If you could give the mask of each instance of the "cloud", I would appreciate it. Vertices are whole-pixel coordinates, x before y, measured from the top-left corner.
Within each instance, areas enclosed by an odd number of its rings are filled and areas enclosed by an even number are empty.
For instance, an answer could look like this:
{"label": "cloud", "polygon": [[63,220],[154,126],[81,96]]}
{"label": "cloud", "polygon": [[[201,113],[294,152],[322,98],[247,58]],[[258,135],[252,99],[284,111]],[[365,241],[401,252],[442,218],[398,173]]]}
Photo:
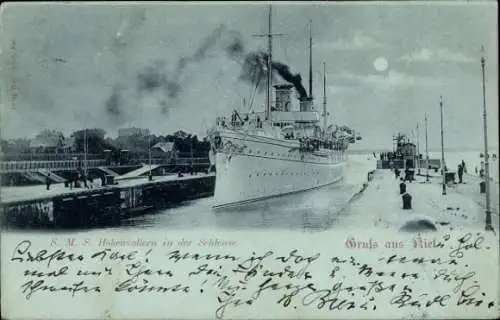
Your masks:
{"label": "cloud", "polygon": [[370,49],[382,47],[382,43],[375,39],[362,33],[360,30],[354,33],[353,37],[349,39],[345,38],[339,38],[334,42],[326,44],[324,49],[329,51],[330,50],[355,50]]}
{"label": "cloud", "polygon": [[343,73],[337,76],[338,82],[344,83],[344,85],[349,83],[352,85],[364,85],[376,87],[378,89],[390,89],[420,86],[442,86],[450,83],[451,79],[447,78],[442,78],[419,76],[414,76],[393,70],[392,70],[387,73],[382,75],[377,74],[361,75],[357,75],[349,73]]}
{"label": "cloud", "polygon": [[474,62],[474,60],[459,52],[453,52],[446,48],[432,50],[424,48],[418,51],[401,56],[399,60],[407,62],[454,62],[465,63]]}

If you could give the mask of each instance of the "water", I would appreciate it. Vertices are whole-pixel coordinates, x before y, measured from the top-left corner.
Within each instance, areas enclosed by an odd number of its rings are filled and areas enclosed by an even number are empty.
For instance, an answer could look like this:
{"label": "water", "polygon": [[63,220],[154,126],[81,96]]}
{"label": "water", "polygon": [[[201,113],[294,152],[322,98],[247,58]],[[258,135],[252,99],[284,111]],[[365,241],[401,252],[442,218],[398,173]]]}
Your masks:
{"label": "water", "polygon": [[[207,198],[186,202],[180,205],[123,221],[118,226],[94,227],[90,229],[71,230],[71,232],[89,232],[94,233],[115,230],[130,232],[141,230],[256,230],[268,229],[316,232],[346,226],[342,222],[350,220],[349,213],[350,201],[367,179],[367,172],[376,168],[376,161],[371,153],[363,155],[350,155],[348,164],[345,171],[345,179],[341,182],[327,187],[291,195],[270,199],[235,209],[220,210],[216,211],[212,209],[213,198]],[[464,159],[470,173],[474,172],[474,165],[480,165],[479,152],[446,152],[445,158],[449,168],[453,168]],[[492,158],[492,174],[498,180],[498,164]],[[439,152],[430,153],[430,157],[441,157]]]}
{"label": "water", "polygon": [[[233,209],[217,210],[212,209],[213,197],[205,198],[183,203],[177,206],[122,221],[120,225],[95,227],[90,229],[71,230],[71,232],[99,233],[109,231],[123,231],[127,232],[151,230],[174,230],[178,231],[197,230],[260,230],[264,229],[289,230],[315,232],[334,228],[337,223],[347,209],[350,199],[360,190],[362,185],[366,180],[367,172],[375,168],[376,163],[372,158],[365,155],[357,155],[352,157],[346,167],[344,180],[336,184],[318,189],[285,196],[278,197]],[[69,230],[59,232],[69,232]],[[46,230],[52,232],[55,230]]]}

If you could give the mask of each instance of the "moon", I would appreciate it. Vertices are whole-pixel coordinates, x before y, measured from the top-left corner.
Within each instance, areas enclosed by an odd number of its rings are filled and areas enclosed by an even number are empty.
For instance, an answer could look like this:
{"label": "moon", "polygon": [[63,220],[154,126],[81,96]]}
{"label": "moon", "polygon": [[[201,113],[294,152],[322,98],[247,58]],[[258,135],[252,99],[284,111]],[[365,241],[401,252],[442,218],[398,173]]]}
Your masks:
{"label": "moon", "polygon": [[381,57],[378,57],[373,63],[374,69],[380,72],[382,72],[386,70],[388,66],[388,62],[385,58]]}

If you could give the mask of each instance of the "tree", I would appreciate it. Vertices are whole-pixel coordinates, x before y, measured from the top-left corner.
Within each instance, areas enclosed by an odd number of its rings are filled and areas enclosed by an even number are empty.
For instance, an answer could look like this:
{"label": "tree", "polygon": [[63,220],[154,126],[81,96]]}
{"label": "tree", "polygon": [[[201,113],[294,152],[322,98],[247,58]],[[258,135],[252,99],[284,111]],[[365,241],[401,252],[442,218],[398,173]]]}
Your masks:
{"label": "tree", "polygon": [[72,133],[71,136],[74,138],[77,152],[84,152],[84,140],[86,135],[88,149],[87,151],[88,153],[97,154],[102,153],[106,149],[115,149],[107,143],[104,138],[106,132],[102,129],[98,128],[79,130]]}

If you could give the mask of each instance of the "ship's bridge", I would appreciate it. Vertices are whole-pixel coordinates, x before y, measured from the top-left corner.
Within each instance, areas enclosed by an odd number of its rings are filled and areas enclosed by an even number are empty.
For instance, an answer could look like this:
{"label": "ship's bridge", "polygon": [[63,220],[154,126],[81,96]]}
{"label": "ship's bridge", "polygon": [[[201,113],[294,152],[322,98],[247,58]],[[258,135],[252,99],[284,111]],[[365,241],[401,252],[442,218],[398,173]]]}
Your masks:
{"label": "ship's bridge", "polygon": [[319,113],[315,111],[288,111],[290,112],[282,111],[274,111],[270,113],[274,123],[289,123],[287,124],[296,123],[315,123],[320,120]]}

